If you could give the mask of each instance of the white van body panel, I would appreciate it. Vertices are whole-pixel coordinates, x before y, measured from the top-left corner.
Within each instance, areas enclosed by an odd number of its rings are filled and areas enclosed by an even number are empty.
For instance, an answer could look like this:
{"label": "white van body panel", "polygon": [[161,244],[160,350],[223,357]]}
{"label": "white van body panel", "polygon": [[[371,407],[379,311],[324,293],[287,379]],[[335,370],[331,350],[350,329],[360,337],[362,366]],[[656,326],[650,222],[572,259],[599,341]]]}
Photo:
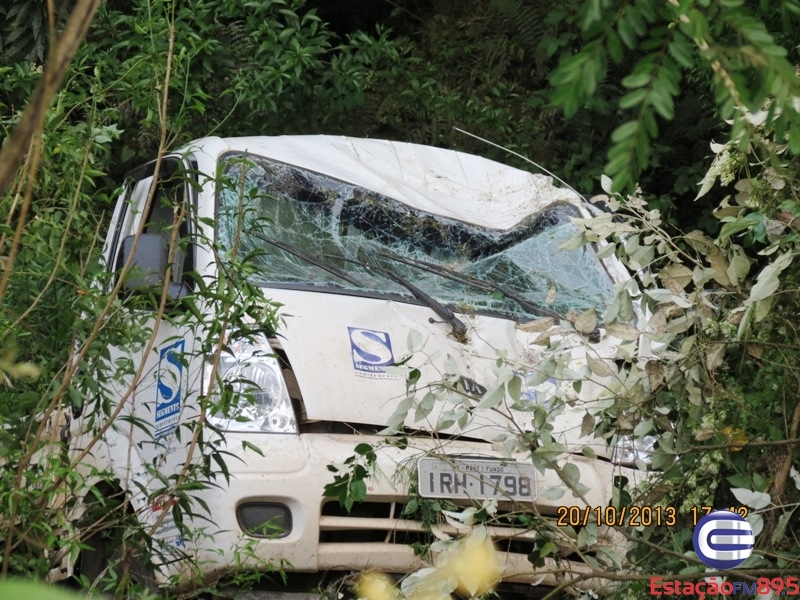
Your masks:
{"label": "white van body panel", "polygon": [[[189,316],[177,324],[159,323],[152,345],[128,356],[112,349],[112,360],[129,360],[139,376],[119,385],[121,413],[148,421],[156,432],[157,443],[133,424],[110,428],[106,434],[110,462],[143,522],[155,526],[154,537],[177,545],[200,562],[209,575],[232,568],[232,548],[246,539],[254,544],[256,557],[275,564],[285,559],[298,571],[378,569],[405,574],[422,565],[398,532],[423,533],[423,524],[399,517],[399,507],[407,501],[415,460],[426,453],[501,457],[501,448],[493,442],[509,422],[499,415],[478,419],[461,441],[430,435],[409,436],[408,448],[384,445],[379,451],[376,475],[369,481],[367,502],[388,508],[385,516],[343,515],[323,508],[336,500],[322,497],[323,487],[333,479],[327,465],[344,463],[358,443],[383,442],[381,437],[356,431],[364,425],[380,430],[407,392],[404,377],[383,367],[406,358],[410,331],[421,335],[423,354],[452,355],[464,376],[489,389],[494,381],[492,368],[500,348],[509,359],[535,365],[541,351],[533,342],[538,335],[525,333],[510,318],[455,310],[467,327],[466,340],[455,340],[450,327],[427,306],[397,299],[351,295],[341,291],[279,287],[267,289],[267,296],[283,305],[279,339],[300,390],[305,421],[353,424],[354,434],[303,432],[298,434],[228,433],[230,482],[199,492],[210,509],[211,520],[191,522],[191,527],[208,533],[188,548],[160,499],[143,494],[145,465],[157,465],[162,472],[177,472],[185,461],[187,441],[174,436],[173,406],[179,406],[180,420],[198,417],[196,398],[207,384],[198,350],[205,334]],[[590,216],[574,192],[553,186],[550,179],[467,154],[406,143],[325,136],[287,136],[196,140],[177,153],[199,174],[199,190],[193,193],[199,238],[215,239],[215,230],[202,220],[217,218],[215,181],[220,159],[227,151],[248,152],[355,184],[419,210],[495,230],[508,230],[555,203],[570,203],[585,217]],[[607,506],[615,475],[625,475],[633,484],[645,477],[641,472],[576,455],[569,460],[580,469],[582,483],[590,489],[585,501],[569,492],[555,502],[542,497],[543,490],[563,484],[551,469],[535,481],[537,496],[531,508],[553,516],[558,506]],[[276,502],[290,507],[292,530],[284,537],[273,539],[248,538],[237,521],[236,510],[244,502]],[[575,452],[590,444],[602,458],[610,455],[605,441],[580,437],[582,418],[599,389],[587,382],[571,407],[556,420],[556,439]],[[109,268],[114,269],[120,239],[137,231],[150,181],[137,182],[126,211],[122,197],[113,215],[105,250]],[[508,577],[514,580],[555,584],[556,574],[534,570],[522,554],[504,553]],[[195,270],[209,281],[219,276],[211,249],[200,244],[195,249]],[[617,341],[607,336],[591,346],[596,357],[614,360]],[[616,283],[630,276],[613,257],[602,264]],[[424,422],[405,421],[410,431],[434,431],[438,412],[434,411]],[[576,342],[572,360],[576,371],[586,364],[585,343]],[[376,541],[350,542],[344,532],[376,532]],[[514,535],[530,541],[536,533],[496,529],[496,540]],[[160,569],[162,579],[184,568],[178,562]],[[425,370],[420,385],[436,380],[436,372]],[[564,382],[552,382],[539,386],[545,395]],[[189,364],[181,364],[170,352],[193,356]],[[262,455],[242,446],[243,440],[262,450]],[[132,383],[134,392],[126,396],[127,386]],[[526,415],[516,416],[525,425]]]}

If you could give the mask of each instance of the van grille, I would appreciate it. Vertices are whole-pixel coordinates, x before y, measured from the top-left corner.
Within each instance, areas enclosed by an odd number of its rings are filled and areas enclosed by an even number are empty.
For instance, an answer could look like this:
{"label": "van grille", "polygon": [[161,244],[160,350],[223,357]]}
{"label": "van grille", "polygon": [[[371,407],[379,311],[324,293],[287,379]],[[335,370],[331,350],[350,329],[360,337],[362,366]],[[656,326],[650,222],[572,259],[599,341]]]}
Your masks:
{"label": "van grille", "polygon": [[[401,517],[405,504],[388,501],[369,501],[355,504],[349,513],[334,500],[323,505],[320,520],[320,543],[378,543],[411,545],[428,543],[434,539],[431,528],[453,537],[469,532],[471,528],[464,526],[459,527],[446,523],[429,526],[421,521]],[[537,534],[530,529],[496,524],[487,526],[487,531],[501,552],[528,554],[533,550],[533,543]]]}

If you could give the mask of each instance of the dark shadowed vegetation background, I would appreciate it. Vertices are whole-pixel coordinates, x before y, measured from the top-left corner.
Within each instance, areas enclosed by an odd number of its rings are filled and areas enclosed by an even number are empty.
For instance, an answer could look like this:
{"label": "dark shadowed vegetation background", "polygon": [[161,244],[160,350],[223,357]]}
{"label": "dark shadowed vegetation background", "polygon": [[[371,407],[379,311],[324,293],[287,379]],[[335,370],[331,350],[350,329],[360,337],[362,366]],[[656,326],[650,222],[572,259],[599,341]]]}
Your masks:
{"label": "dark shadowed vegetation background", "polygon": [[[405,0],[365,3],[354,0],[187,0],[112,0],[102,3],[9,188],[0,200],[0,501],[1,574],[44,579],[60,543],[49,484],[21,486],[38,478],[69,488],[68,464],[52,462],[56,474],[27,472],[38,442],[36,414],[83,402],[69,366],[76,342],[90,333],[99,303],[91,288],[99,272],[98,251],[123,174],[158,153],[198,137],[322,133],[394,139],[464,150],[531,170],[528,162],[456,131],[456,126],[542,164],[584,194],[606,193],[631,229],[588,230],[586,241],[609,238],[619,256],[643,276],[642,289],[667,290],[671,296],[652,294],[653,335],[670,334],[671,352],[648,371],[650,396],[635,407],[611,412],[601,426],[610,431],[622,419],[643,419],[674,442],[661,448],[666,475],[650,499],[654,503],[681,497],[697,504],[734,505],[744,496],[763,511],[760,561],[748,566],[766,571],[799,570],[800,482],[797,444],[800,437],[800,348],[797,250],[799,231],[800,81],[797,77],[800,5],[796,0],[782,2],[613,0]],[[0,136],[9,137],[40,79],[51,48],[76,3],[39,0],[6,0],[0,8]],[[640,572],[690,572],[699,566],[685,563],[686,535],[654,529],[631,534],[675,551],[666,557],[645,544],[625,558]],[[612,178],[601,188],[602,173]]]}

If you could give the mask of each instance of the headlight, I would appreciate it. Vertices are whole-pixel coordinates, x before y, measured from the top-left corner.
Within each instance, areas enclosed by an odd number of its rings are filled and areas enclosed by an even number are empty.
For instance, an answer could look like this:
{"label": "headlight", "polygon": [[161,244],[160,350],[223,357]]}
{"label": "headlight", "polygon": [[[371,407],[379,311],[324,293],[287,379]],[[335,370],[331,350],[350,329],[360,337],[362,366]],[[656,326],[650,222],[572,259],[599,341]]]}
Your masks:
{"label": "headlight", "polygon": [[[298,431],[297,422],[281,370],[280,365],[264,336],[259,335],[249,339],[238,340],[230,345],[230,353],[221,354],[217,374],[218,378],[213,387],[211,399],[215,405],[215,412],[207,417],[210,422],[223,430],[246,432],[293,433]],[[211,361],[207,360],[205,364],[205,380],[209,385],[212,367]]]}
{"label": "headlight", "polygon": [[658,438],[652,435],[648,435],[640,438],[635,438],[631,435],[620,435],[613,449],[612,462],[619,465],[635,466],[640,469],[648,467],[652,464],[653,455]]}

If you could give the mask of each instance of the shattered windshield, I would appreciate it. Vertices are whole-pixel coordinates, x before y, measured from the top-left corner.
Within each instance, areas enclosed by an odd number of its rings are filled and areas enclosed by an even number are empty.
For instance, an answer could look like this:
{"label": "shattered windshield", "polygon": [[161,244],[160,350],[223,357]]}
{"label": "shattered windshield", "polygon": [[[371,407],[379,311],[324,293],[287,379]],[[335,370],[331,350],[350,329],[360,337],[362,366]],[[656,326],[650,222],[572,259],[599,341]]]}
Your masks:
{"label": "shattered windshield", "polygon": [[419,210],[388,197],[350,183],[267,158],[236,152],[223,156],[217,215],[218,241],[227,250],[237,247],[237,254],[256,267],[256,280],[264,286],[302,288],[419,302],[418,291],[458,311],[501,314],[524,320],[555,312],[563,315],[570,310],[581,312],[593,307],[602,310],[614,285],[590,246],[567,250],[559,248],[577,233],[569,218],[581,216],[575,207],[567,203],[554,204],[506,230],[489,229]]}

